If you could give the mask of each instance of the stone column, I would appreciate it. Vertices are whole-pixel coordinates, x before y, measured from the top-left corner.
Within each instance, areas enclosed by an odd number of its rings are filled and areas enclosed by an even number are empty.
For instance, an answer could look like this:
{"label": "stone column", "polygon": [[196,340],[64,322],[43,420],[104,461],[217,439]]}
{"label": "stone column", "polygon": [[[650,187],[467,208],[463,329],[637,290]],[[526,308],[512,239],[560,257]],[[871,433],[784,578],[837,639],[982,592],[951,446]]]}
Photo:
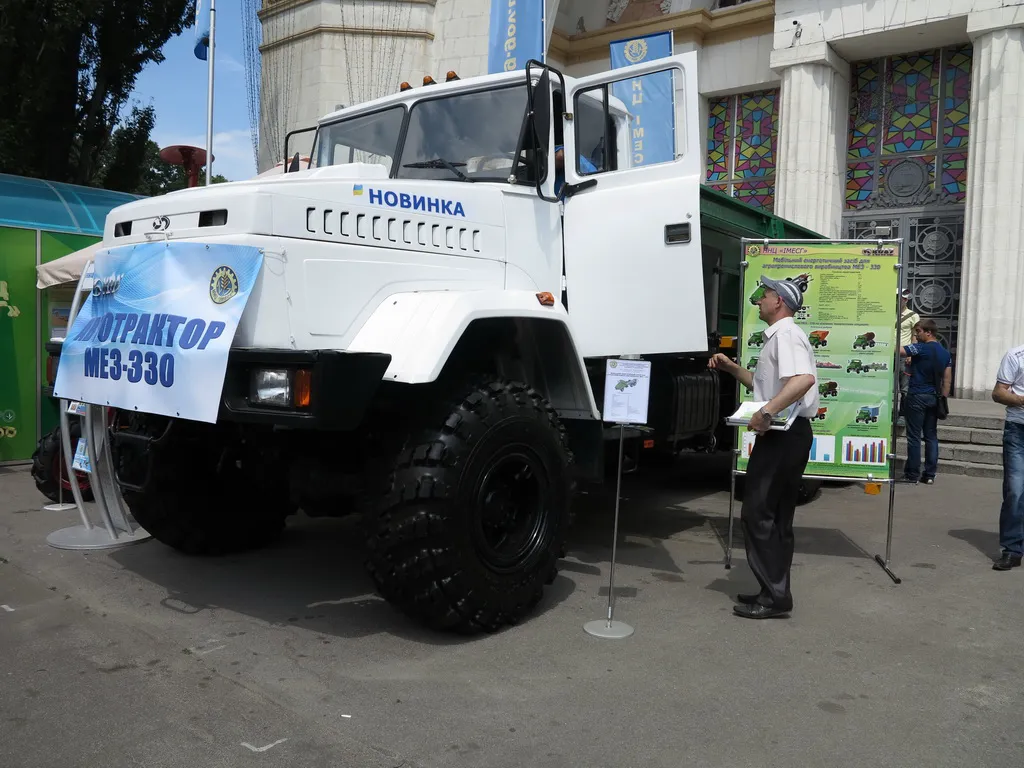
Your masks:
{"label": "stone column", "polygon": [[781,86],[776,174],[775,213],[828,237],[839,238],[845,183],[845,154],[849,108],[849,65],[824,42],[791,48],[774,50],[771,55],[771,69],[781,72]]}
{"label": "stone column", "polygon": [[[996,12],[969,15],[968,30],[974,44],[965,229],[955,390],[957,397],[989,400],[1000,361],[1007,350],[1024,343],[1024,98],[1024,28],[1003,26],[1016,21]],[[996,11],[1019,11],[1020,7]]]}

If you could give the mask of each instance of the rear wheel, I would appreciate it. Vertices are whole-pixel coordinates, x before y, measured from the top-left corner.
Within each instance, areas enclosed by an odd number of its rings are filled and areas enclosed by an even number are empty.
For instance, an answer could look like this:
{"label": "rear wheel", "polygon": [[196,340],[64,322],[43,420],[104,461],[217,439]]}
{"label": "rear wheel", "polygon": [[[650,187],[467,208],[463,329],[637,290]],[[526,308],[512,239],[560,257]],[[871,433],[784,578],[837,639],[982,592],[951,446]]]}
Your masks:
{"label": "rear wheel", "polygon": [[451,396],[428,397],[414,415],[408,432],[400,439],[376,507],[367,515],[368,569],[382,596],[407,614],[433,628],[468,632],[497,630],[526,616],[541,599],[544,585],[552,582],[557,574],[556,560],[563,554],[570,517],[572,460],[563,428],[552,408],[539,393],[519,383],[487,381],[460,386]]}
{"label": "rear wheel", "polygon": [[[74,498],[67,470],[61,438],[61,429],[59,425],[50,432],[43,436],[33,454],[31,474],[36,484],[37,490],[53,502],[62,501],[74,504]],[[83,501],[93,501],[90,474],[76,470],[75,474],[77,478]],[[69,421],[69,440],[73,452],[81,435],[81,422],[72,417]]]}

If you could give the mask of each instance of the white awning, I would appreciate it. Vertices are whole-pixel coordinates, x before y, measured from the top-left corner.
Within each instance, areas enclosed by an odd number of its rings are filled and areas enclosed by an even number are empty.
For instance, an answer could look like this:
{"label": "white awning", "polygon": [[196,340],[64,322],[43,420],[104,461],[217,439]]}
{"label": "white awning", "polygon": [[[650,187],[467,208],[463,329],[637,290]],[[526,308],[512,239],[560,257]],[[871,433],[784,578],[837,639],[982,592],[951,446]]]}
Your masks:
{"label": "white awning", "polygon": [[44,289],[56,285],[68,283],[77,283],[81,277],[82,271],[88,262],[93,259],[96,252],[101,249],[102,243],[99,241],[87,247],[50,262],[37,266],[37,289]]}

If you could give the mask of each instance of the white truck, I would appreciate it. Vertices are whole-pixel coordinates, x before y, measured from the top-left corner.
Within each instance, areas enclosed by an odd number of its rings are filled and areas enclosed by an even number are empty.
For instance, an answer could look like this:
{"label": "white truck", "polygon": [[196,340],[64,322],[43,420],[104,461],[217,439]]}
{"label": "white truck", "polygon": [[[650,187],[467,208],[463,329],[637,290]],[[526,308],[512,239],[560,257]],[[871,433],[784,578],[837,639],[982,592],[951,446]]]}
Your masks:
{"label": "white truck", "polygon": [[[383,598],[432,628],[494,631],[527,616],[553,578],[565,547],[575,481],[601,479],[608,432],[601,413],[605,359],[635,355],[653,362],[649,436],[659,447],[712,449],[723,434],[720,411],[731,402],[734,386],[706,368],[707,356],[717,348],[722,249],[702,252],[701,206],[704,159],[695,54],[689,53],[575,80],[535,61],[523,71],[425,85],[330,114],[318,122],[310,167],[256,180],[191,189],[121,206],[107,217],[104,246],[146,242],[155,226],[170,240],[254,245],[268,252],[233,339],[216,425],[118,410],[111,431],[117,479],[132,515],[155,539],[189,554],[216,554],[271,542],[298,509],[311,516],[362,515],[370,572]],[[675,91],[675,157],[656,164],[638,164],[645,130],[611,89],[618,81],[633,89],[659,73],[672,73]],[[557,146],[564,146],[564,185],[556,195]],[[772,235],[751,225],[743,233]],[[750,212],[762,224],[774,218]]]}

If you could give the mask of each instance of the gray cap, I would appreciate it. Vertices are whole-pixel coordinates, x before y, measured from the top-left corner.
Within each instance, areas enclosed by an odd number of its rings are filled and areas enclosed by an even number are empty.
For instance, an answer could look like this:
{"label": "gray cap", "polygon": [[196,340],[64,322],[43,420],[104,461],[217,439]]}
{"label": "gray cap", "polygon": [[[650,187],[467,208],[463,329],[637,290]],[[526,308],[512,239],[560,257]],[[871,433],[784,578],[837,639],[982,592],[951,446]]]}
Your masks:
{"label": "gray cap", "polygon": [[803,301],[803,294],[799,287],[793,282],[788,280],[775,280],[766,276],[762,275],[760,279],[761,284],[766,288],[775,291],[786,305],[794,312],[798,311],[802,307]]}

